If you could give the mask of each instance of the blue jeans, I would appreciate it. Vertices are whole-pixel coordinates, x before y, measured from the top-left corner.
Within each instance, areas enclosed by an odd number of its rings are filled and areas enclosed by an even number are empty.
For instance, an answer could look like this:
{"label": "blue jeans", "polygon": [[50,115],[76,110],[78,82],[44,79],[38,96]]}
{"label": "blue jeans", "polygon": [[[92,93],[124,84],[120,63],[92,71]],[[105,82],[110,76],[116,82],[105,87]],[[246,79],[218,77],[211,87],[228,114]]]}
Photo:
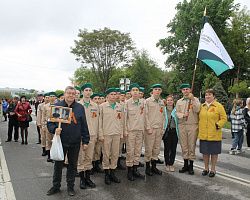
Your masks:
{"label": "blue jeans", "polygon": [[244,138],[243,130],[241,130],[237,132],[234,132],[234,136],[235,136],[232,142],[232,148],[235,149],[236,149],[236,146],[238,150],[241,150],[242,148],[242,146]]}

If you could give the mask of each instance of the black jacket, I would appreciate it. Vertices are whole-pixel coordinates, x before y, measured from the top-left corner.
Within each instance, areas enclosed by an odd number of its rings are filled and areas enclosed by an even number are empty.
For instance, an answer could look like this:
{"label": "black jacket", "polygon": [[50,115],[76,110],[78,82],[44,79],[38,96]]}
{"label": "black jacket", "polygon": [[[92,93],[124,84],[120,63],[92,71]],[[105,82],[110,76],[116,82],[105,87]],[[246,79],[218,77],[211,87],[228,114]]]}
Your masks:
{"label": "black jacket", "polygon": [[9,119],[16,120],[17,120],[17,115],[16,114],[12,115],[10,115],[10,112],[15,112],[15,110],[16,104],[12,102],[13,103],[10,103],[7,109],[7,113],[9,114],[8,117],[9,115]]}
{"label": "black jacket", "polygon": [[[89,144],[89,138],[90,140],[88,127],[86,119],[84,107],[80,104],[76,102],[75,102],[69,107],[73,109],[72,110],[76,119],[77,123],[75,123],[72,119],[71,124],[67,124],[63,123],[61,125],[62,131],[60,136],[61,136],[62,145],[69,145],[76,144],[80,143],[81,139],[83,144]],[[50,122],[48,122],[47,125],[48,129],[51,134],[55,134],[55,130],[58,126],[58,123]],[[68,107],[67,103],[63,100],[54,105],[59,106]]]}

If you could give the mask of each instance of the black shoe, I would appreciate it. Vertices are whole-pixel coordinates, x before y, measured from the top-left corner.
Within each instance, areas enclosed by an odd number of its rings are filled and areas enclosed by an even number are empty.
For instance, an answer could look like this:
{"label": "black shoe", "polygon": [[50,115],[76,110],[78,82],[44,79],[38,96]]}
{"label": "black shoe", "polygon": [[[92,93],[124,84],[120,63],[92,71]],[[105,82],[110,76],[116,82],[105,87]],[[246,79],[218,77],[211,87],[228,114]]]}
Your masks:
{"label": "black shoe", "polygon": [[18,140],[15,140],[15,142],[18,142]]}
{"label": "black shoe", "polygon": [[151,168],[152,173],[159,175],[162,175],[162,171],[160,171],[160,170],[156,168],[156,163],[157,161],[156,160],[152,160],[151,163],[152,167]]}
{"label": "black shoe", "polygon": [[110,185],[111,184],[110,175],[110,170],[108,169],[103,170],[105,171],[105,184]]}
{"label": "black shoe", "polygon": [[150,163],[151,162],[146,162],[146,170],[145,171],[146,175],[151,176],[153,176],[153,174],[151,170]]}
{"label": "black shoe", "polygon": [[86,189],[87,188],[85,176],[84,178],[84,172],[83,171],[79,173],[80,179],[80,189]]}
{"label": "black shoe", "polygon": [[48,196],[55,194],[60,192],[60,189],[52,187],[47,193]]}
{"label": "black shoe", "polygon": [[48,158],[47,161],[48,162],[54,163],[54,161],[52,159]]}
{"label": "black shoe", "polygon": [[131,167],[127,167],[128,170],[127,175],[127,179],[131,181],[134,181],[135,179],[133,173],[133,168]]}
{"label": "black shoe", "polygon": [[24,142],[24,141],[22,141],[21,143],[23,146]]}
{"label": "black shoe", "polygon": [[121,182],[120,179],[117,178],[114,172],[116,170],[112,169],[110,171],[110,179],[112,182],[119,183]]}
{"label": "black shoe", "polygon": [[216,173],[212,171],[211,170],[208,176],[211,177],[215,177],[215,175]]}
{"label": "black shoe", "polygon": [[140,166],[134,165],[133,168],[133,176],[137,178],[141,178],[144,179],[145,177],[145,175],[140,174],[140,172],[136,169]]}
{"label": "black shoe", "polygon": [[156,163],[159,164],[164,164],[164,161],[163,161],[158,158],[158,160],[156,160]]}
{"label": "black shoe", "polygon": [[188,163],[188,159],[184,159],[184,167],[183,165],[182,169],[179,170],[179,173],[184,173],[188,171],[189,171]]}
{"label": "black shoe", "polygon": [[94,188],[97,186],[95,184],[90,178],[91,171],[89,170],[88,169],[85,173],[85,177],[86,185],[90,187],[90,188]]}
{"label": "black shoe", "polygon": [[11,142],[11,140],[7,140],[4,142]]}
{"label": "black shoe", "polygon": [[189,161],[188,174],[190,175],[194,175],[193,165],[193,161],[191,160]]}
{"label": "black shoe", "polygon": [[75,196],[76,193],[73,188],[68,188],[67,192],[68,190],[68,195],[71,196]]}
{"label": "black shoe", "polygon": [[203,170],[202,172],[202,176],[207,176],[209,174],[209,170]]}
{"label": "black shoe", "polygon": [[25,145],[29,144],[27,143],[29,142],[25,141]]}

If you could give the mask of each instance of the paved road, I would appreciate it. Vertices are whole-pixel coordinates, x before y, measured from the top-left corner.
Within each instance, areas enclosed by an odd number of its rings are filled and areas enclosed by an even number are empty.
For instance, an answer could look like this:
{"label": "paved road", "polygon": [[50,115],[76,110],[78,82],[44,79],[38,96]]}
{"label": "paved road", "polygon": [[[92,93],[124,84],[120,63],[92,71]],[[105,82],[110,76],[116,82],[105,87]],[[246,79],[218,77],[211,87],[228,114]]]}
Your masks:
{"label": "paved road", "polygon": [[[147,200],[176,199],[181,200],[196,199],[203,200],[207,199],[214,200],[218,199],[223,200],[246,199],[250,199],[250,187],[232,181],[219,176],[214,178],[204,177],[200,176],[200,170],[195,169],[195,175],[193,176],[178,173],[178,172],[168,174],[164,172],[163,176],[158,176],[148,177],[144,180],[138,180],[131,182],[126,179],[126,173],[123,171],[118,171],[118,176],[122,179],[122,184],[113,184],[110,186],[104,185],[103,174],[97,174],[92,177],[97,185],[96,189],[79,190],[79,178],[76,179],[76,188],[77,196],[69,198],[67,195],[66,189],[65,176],[63,176],[62,189],[61,193],[50,197],[46,196],[46,191],[51,187],[53,164],[47,163],[45,158],[41,156],[41,147],[36,144],[37,136],[34,123],[31,123],[29,141],[29,145],[21,145],[20,142],[16,143],[15,142],[5,143],[7,132],[7,122],[0,122],[0,137],[3,142],[0,144],[3,149],[15,194],[16,199],[19,200],[72,199],[78,199],[83,198],[86,200],[96,199],[94,200],[123,200],[127,199],[134,200]],[[225,134],[223,142],[223,151],[218,164],[218,170],[250,181],[250,173],[249,169],[250,165],[250,151],[238,156],[228,156],[227,151],[230,146],[231,139],[229,134]],[[4,181],[0,179],[0,200],[5,199],[3,192]],[[199,153],[196,164],[203,166]],[[177,159],[181,159],[179,147],[178,152]],[[176,162],[176,168],[181,168],[180,163]],[[164,166],[162,165],[159,167],[164,171]],[[1,176],[1,169],[0,167],[0,178]]]}

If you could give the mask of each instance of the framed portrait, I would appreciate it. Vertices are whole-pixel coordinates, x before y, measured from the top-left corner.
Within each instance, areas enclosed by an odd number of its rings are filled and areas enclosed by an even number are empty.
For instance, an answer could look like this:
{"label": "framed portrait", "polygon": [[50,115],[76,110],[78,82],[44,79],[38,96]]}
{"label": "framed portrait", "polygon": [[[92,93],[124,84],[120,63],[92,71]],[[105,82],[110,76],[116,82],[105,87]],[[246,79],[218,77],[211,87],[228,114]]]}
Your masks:
{"label": "framed portrait", "polygon": [[70,124],[71,123],[72,109],[73,108],[58,106],[51,106],[50,113],[50,117],[49,121],[54,122],[66,123]]}

